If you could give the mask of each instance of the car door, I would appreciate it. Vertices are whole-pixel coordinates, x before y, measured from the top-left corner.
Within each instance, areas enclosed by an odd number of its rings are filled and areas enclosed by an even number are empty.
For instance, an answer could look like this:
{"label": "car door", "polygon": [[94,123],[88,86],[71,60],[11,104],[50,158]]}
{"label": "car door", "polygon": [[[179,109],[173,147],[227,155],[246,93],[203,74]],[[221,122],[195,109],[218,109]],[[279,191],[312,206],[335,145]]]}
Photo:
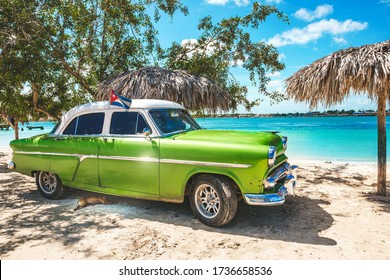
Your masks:
{"label": "car door", "polygon": [[159,193],[159,140],[155,138],[147,137],[143,134],[144,128],[149,127],[141,111],[133,111],[129,112],[119,111],[112,113],[109,130],[109,135],[103,138],[100,144],[99,153],[99,173],[100,183],[102,187],[117,189],[121,194],[149,198],[158,197]]}
{"label": "car door", "polygon": [[53,136],[51,152],[52,156],[50,164],[50,171],[56,173],[66,184],[72,185],[83,188],[94,187],[99,186],[97,160],[99,140],[103,129],[105,114],[104,112],[95,112],[76,116],[73,118],[59,135]]}

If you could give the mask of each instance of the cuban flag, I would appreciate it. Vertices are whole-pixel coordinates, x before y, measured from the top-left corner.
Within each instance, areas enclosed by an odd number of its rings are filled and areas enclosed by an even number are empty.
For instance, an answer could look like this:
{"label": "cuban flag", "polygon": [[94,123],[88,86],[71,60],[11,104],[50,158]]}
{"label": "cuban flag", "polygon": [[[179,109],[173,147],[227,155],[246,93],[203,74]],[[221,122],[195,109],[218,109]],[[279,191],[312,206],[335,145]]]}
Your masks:
{"label": "cuban flag", "polygon": [[113,105],[122,107],[126,109],[127,111],[131,106],[132,100],[115,93],[112,89],[110,96],[110,105]]}

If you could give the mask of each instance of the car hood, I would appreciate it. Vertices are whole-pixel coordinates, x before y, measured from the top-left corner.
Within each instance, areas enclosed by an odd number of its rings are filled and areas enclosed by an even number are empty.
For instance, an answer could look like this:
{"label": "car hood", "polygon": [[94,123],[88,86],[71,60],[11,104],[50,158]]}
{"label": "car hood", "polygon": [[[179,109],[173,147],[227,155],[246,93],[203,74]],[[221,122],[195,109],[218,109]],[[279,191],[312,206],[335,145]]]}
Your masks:
{"label": "car hood", "polygon": [[262,132],[248,131],[226,130],[197,130],[185,132],[184,133],[172,136],[172,138],[185,141],[208,142],[224,144],[252,145],[256,145],[273,146],[277,147],[278,151],[284,150],[281,136],[280,136],[274,132]]}

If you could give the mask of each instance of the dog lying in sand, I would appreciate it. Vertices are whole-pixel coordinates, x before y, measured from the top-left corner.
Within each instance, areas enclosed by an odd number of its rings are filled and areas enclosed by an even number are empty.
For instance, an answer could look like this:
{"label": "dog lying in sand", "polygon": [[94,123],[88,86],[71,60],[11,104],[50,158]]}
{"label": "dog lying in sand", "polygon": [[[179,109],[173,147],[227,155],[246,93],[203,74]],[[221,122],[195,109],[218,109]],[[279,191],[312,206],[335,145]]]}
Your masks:
{"label": "dog lying in sand", "polygon": [[73,210],[75,211],[87,206],[91,205],[100,204],[107,204],[107,200],[105,196],[102,197],[98,196],[95,196],[91,197],[83,197],[79,199],[77,207]]}

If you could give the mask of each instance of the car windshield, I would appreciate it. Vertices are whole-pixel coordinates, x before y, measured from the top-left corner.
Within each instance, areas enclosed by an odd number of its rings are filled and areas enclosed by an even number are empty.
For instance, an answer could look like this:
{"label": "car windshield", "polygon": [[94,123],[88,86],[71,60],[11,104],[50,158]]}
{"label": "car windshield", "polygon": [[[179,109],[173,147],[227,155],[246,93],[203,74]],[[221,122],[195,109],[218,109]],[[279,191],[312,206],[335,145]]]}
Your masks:
{"label": "car windshield", "polygon": [[193,130],[202,129],[196,122],[189,114],[186,110],[174,109],[156,109],[148,111],[160,132],[164,134],[168,134]]}

